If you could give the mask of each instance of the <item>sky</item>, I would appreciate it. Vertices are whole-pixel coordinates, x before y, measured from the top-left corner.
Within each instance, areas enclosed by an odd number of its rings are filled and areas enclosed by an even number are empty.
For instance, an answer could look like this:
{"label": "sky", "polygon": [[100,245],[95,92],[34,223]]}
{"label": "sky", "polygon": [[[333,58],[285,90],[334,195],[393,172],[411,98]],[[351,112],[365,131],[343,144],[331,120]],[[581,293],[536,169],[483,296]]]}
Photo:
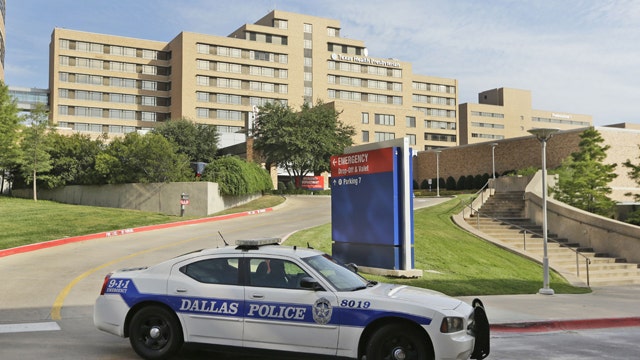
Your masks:
{"label": "sky", "polygon": [[459,103],[478,103],[478,92],[503,87],[531,90],[533,109],[591,115],[596,126],[625,122],[640,124],[640,0],[297,0],[6,0],[6,38],[5,83],[11,86],[48,88],[49,45],[54,27],[167,42],[183,31],[226,36],[244,24],[253,23],[274,9],[340,20],[342,37],[364,41],[371,58],[394,58],[411,63],[415,74],[458,79]]}

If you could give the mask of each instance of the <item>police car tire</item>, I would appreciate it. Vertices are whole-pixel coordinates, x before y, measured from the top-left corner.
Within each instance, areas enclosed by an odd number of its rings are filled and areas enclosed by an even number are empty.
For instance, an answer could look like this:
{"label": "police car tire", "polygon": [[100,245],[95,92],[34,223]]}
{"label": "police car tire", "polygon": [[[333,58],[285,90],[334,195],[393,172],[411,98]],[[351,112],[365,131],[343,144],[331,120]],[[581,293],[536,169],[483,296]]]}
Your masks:
{"label": "police car tire", "polygon": [[183,341],[183,336],[181,327],[178,318],[169,310],[160,306],[146,306],[135,313],[130,323],[129,332],[130,343],[135,352],[144,359],[153,360],[163,360],[169,358],[177,353],[182,345]]}
{"label": "police car tire", "polygon": [[433,360],[432,351],[426,346],[429,342],[424,336],[405,324],[398,323],[386,325],[375,331],[367,343],[366,356],[366,360],[391,360],[396,359],[393,354],[394,350],[402,349],[404,351],[406,360]]}

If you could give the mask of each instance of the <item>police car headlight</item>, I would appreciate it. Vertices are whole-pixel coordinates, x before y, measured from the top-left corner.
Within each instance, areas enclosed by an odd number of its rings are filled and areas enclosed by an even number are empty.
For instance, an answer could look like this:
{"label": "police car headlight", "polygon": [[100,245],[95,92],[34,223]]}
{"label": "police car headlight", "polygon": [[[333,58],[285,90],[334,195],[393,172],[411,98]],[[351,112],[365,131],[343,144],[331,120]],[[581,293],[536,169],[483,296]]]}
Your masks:
{"label": "police car headlight", "polygon": [[457,332],[463,330],[464,324],[464,319],[461,317],[445,317],[442,321],[440,328],[441,333],[450,333]]}

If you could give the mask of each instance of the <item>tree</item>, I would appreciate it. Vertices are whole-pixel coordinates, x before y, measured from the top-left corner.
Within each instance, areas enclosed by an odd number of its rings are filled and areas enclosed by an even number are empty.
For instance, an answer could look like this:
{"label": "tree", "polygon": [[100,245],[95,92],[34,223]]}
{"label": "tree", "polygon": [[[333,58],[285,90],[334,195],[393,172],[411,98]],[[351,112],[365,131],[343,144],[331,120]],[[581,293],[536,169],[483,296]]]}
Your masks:
{"label": "tree", "polygon": [[50,122],[45,104],[37,104],[26,118],[29,125],[23,129],[20,145],[22,151],[22,155],[19,161],[22,174],[27,184],[33,183],[33,199],[37,202],[37,188],[38,174],[46,173],[52,168],[49,152],[51,146],[49,134],[52,130],[50,126]]}
{"label": "tree", "polygon": [[604,140],[596,129],[590,128],[580,135],[579,151],[573,153],[565,160],[557,171],[559,179],[553,190],[555,199],[583,210],[604,216],[611,216],[616,203],[608,197],[613,190],[607,185],[618,175],[613,172],[618,164],[602,164],[606,157],[606,151],[611,147],[601,145]]}
{"label": "tree", "polygon": [[215,126],[204,124],[197,124],[188,119],[183,118],[176,120],[171,120],[163,123],[154,129],[153,132],[160,134],[172,142],[177,146],[177,152],[186,154],[191,162],[204,162],[209,163],[213,161],[216,156],[219,137]]}
{"label": "tree", "polygon": [[181,181],[188,180],[192,174],[189,165],[189,160],[185,154],[178,154],[175,145],[160,134],[150,133],[143,135],[134,132],[126,134],[123,138],[115,138],[104,151],[96,157],[96,169],[106,183],[114,184],[125,183],[147,183]]}
{"label": "tree", "polygon": [[[636,165],[632,163],[630,159],[627,159],[623,164],[623,166],[629,169],[628,176],[633,180],[640,186],[640,164]],[[640,225],[640,210],[636,210],[630,214],[626,221],[636,225]],[[640,194],[625,193],[625,195],[629,196],[633,196],[635,202],[640,202]]]}
{"label": "tree", "polygon": [[51,148],[49,152],[52,162],[52,167],[48,175],[48,184],[50,188],[68,185],[82,185],[99,184],[104,181],[95,168],[97,156],[104,150],[105,145],[101,139],[92,140],[89,135],[84,135],[79,133],[75,133],[69,136],[54,133],[50,135],[51,137]]}
{"label": "tree", "polygon": [[294,112],[290,107],[276,103],[268,103],[260,108],[260,114],[256,120],[254,135],[254,149],[261,153],[268,165],[274,164],[286,170],[290,177],[299,177],[312,173],[318,173],[330,170],[330,157],[343,152],[346,147],[352,145],[355,132],[354,128],[339,121],[339,113],[332,108],[318,101],[315,106],[305,103],[298,112]]}
{"label": "tree", "polygon": [[20,148],[18,144],[20,125],[20,117],[18,114],[18,109],[16,104],[16,100],[10,97],[8,88],[0,79],[0,194],[4,193],[4,183],[10,168],[14,168],[20,153]]}

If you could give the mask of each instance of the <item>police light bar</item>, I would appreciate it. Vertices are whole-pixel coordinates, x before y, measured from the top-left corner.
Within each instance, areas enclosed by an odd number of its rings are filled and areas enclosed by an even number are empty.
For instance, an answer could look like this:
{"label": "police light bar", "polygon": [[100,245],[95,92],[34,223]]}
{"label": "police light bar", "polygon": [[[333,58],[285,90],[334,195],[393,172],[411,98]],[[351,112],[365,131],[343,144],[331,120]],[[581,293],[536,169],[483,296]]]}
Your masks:
{"label": "police light bar", "polygon": [[260,238],[258,239],[252,239],[236,240],[236,244],[238,248],[256,248],[261,246],[270,245],[279,245],[281,240],[280,238]]}

